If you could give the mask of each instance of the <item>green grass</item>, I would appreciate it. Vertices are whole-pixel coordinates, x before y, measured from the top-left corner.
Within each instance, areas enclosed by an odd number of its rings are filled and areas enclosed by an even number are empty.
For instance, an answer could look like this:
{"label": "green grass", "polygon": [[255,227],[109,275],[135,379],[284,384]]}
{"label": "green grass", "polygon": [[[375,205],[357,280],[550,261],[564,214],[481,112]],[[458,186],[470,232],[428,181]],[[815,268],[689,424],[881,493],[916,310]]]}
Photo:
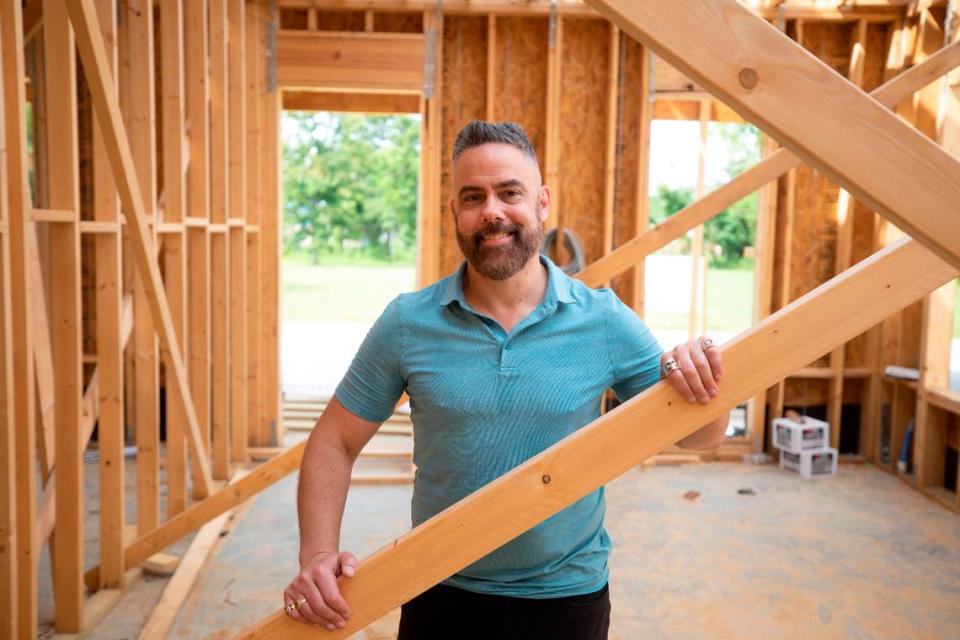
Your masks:
{"label": "green grass", "polygon": [[400,292],[413,290],[415,282],[415,267],[409,264],[395,264],[366,261],[344,261],[340,263],[313,265],[305,261],[284,259],[282,270],[283,297],[282,302],[282,320],[332,322],[374,322],[388,303]]}

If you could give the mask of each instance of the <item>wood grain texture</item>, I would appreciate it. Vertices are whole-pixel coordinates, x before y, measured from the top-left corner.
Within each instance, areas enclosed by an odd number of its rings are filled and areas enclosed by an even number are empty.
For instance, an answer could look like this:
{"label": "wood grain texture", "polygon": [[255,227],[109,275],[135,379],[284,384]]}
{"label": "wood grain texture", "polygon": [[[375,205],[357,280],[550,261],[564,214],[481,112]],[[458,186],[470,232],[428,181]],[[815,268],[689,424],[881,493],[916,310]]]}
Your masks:
{"label": "wood grain texture", "polygon": [[[353,611],[346,628],[325,634],[329,639],[346,638],[404,602],[491,551],[654,454],[820,354],[856,334],[904,304],[955,277],[958,271],[913,241],[905,238],[730,341],[723,348],[727,383],[708,406],[682,402],[668,383],[662,382],[536,456],[361,561],[355,578],[341,580],[340,589]],[[240,635],[245,639],[285,638],[313,638],[317,630],[293,621],[280,610]],[[639,437],[634,427],[640,417],[651,427]]]}
{"label": "wood grain texture", "polygon": [[[931,141],[924,139],[895,116],[735,0],[630,3],[626,0],[587,0],[590,5],[761,127],[807,162],[820,168],[824,173],[953,264],[960,265],[960,234],[955,234],[956,217],[955,204],[960,198],[960,163]],[[748,69],[756,73],[757,83],[740,84],[740,76]],[[908,176],[915,188],[907,190],[900,186]]]}

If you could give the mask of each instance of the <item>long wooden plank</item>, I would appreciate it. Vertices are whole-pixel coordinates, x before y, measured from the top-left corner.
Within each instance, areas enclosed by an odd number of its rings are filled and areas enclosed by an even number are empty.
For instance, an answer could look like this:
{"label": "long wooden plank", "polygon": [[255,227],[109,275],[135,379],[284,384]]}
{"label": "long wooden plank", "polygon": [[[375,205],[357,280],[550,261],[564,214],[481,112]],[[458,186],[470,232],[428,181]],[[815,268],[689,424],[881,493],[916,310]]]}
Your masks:
{"label": "long wooden plank", "polygon": [[[261,7],[259,3],[246,3],[247,38],[246,46],[247,80],[246,102],[247,112],[247,148],[251,151],[247,159],[246,222],[255,225],[260,222],[261,199],[261,117],[262,101],[260,97],[264,82],[263,27],[261,19]],[[265,443],[259,409],[261,395],[260,348],[259,332],[260,322],[260,234],[247,232],[246,237],[246,264],[247,370],[247,427],[249,444],[261,444]]]}
{"label": "long wooden plank", "polygon": [[74,211],[72,222],[52,224],[49,229],[50,268],[58,276],[51,279],[51,299],[58,302],[51,307],[52,341],[58,347],[52,351],[54,406],[56,476],[49,485],[56,488],[55,511],[57,526],[57,544],[53,550],[56,629],[61,632],[75,632],[81,630],[84,595],[82,586],[83,556],[83,469],[82,452],[86,442],[79,437],[82,387],[82,352],[81,281],[79,218],[79,176],[78,172],[76,70],[73,38],[66,13],[61,4],[45,0],[45,82],[47,89],[47,133],[49,140],[57,140],[57,153],[48,153],[49,203],[52,208]]}
{"label": "long wooden plank", "polygon": [[[230,306],[230,376],[231,380],[230,395],[231,416],[230,425],[230,446],[231,460],[244,461],[247,456],[247,386],[246,269],[246,234],[242,225],[229,228],[230,248],[230,274],[232,302]],[[245,220],[247,207],[246,86],[246,3],[242,0],[231,0],[229,7],[229,63],[230,207],[231,219]]]}
{"label": "long wooden plank", "polygon": [[[354,614],[344,629],[329,633],[324,637],[345,639],[394,608],[491,551],[737,405],[742,400],[823,354],[835,345],[853,337],[882,318],[957,276],[958,272],[915,241],[905,239],[870,257],[724,345],[725,382],[718,395],[709,405],[692,405],[681,400],[667,382],[661,382],[387,545],[361,562],[356,576],[339,585]],[[315,629],[292,620],[280,610],[240,636],[249,639],[283,638],[287,640],[314,637]],[[638,418],[651,427],[639,435],[635,428]]]}
{"label": "long wooden plank", "polygon": [[113,82],[108,74],[106,54],[103,41],[96,29],[96,16],[91,0],[67,0],[66,4],[76,36],[77,45],[90,87],[94,110],[109,152],[108,156],[115,176],[138,268],[143,275],[153,317],[157,327],[167,366],[168,379],[173,381],[188,428],[188,442],[199,485],[203,493],[209,494],[212,484],[209,463],[187,382],[184,365],[170,310],[157,265],[153,259],[153,248],[149,236],[143,199],[136,179],[130,147],[116,102],[111,99]]}
{"label": "long wooden plank", "polygon": [[[581,280],[594,287],[619,274],[680,235],[711,218],[732,204],[800,164],[801,160],[786,149],[779,149],[737,177],[648,230],[622,245],[610,254],[593,262],[576,276]],[[904,72],[875,90],[871,96],[889,109],[916,91],[960,64],[960,44],[955,43],[943,49],[920,64]]]}
{"label": "long wooden plank", "polygon": [[[6,131],[4,91],[4,83],[0,82],[0,636],[10,638],[16,636],[18,624],[16,514],[17,506],[15,440],[15,414],[14,409],[11,316],[10,247],[9,236],[6,232],[9,213]],[[4,35],[0,31],[0,41]]]}
{"label": "long wooden plank", "polygon": [[[181,224],[186,215],[185,157],[189,154],[184,135],[185,118],[183,68],[183,8],[180,0],[160,0],[160,29],[162,93],[161,102],[163,153],[164,218],[168,223]],[[167,518],[186,509],[186,479],[185,418],[176,394],[167,392],[166,397],[166,446]],[[165,234],[163,246],[164,278],[173,326],[178,344],[185,345],[186,313],[186,245],[183,227],[175,233]],[[169,358],[161,343],[161,351],[164,361]]]}
{"label": "long wooden plank", "polygon": [[304,89],[316,89],[332,91],[418,94],[422,91],[424,75],[424,36],[420,34],[284,31],[278,35],[277,67],[277,80],[283,88]]}
{"label": "long wooden plank", "polygon": [[[210,236],[207,225],[210,221],[210,107],[208,8],[208,0],[189,0],[184,3],[184,72],[186,92],[186,115],[190,122],[189,137],[190,162],[187,173],[187,218],[194,218],[198,224],[188,225],[186,233],[188,271],[187,276],[187,357],[189,382],[203,445],[209,451],[211,443],[210,369],[211,361],[211,339]],[[193,472],[192,487],[193,497],[199,499],[202,488],[197,482],[196,468],[192,467]]]}
{"label": "long wooden plank", "polygon": [[[960,266],[960,234],[956,234],[957,217],[956,202],[960,201],[960,162],[854,86],[806,50],[734,0],[693,0],[633,2],[626,0],[587,0],[588,4],[663,57],[669,63],[707,89],[849,191],[860,201],[876,210],[955,266]],[[910,190],[902,187],[905,181],[911,184]]]}
{"label": "long wooden plank", "polygon": [[[229,373],[229,346],[233,328],[230,324],[229,312],[232,300],[228,266],[230,243],[227,233],[213,233],[210,238],[211,336],[211,416],[213,475],[217,480],[226,480],[229,476],[229,408],[231,379]],[[216,224],[227,223],[230,173],[228,146],[229,104],[227,0],[210,0],[209,8],[210,74],[210,106],[213,113],[222,115],[211,118],[210,155],[210,169],[211,221]]]}
{"label": "long wooden plank", "polygon": [[[122,288],[122,253],[120,229],[118,224],[114,232],[95,235],[96,291],[95,297],[96,315],[97,363],[99,374],[99,473],[100,513],[99,546],[104,569],[101,575],[103,588],[118,588],[122,583],[124,572],[120,550],[123,546],[124,508],[123,450],[124,446],[124,358],[119,346]],[[93,142],[93,212],[95,221],[116,223],[120,221],[116,187],[100,125],[95,120]],[[113,80],[109,95],[111,100],[118,100],[118,49],[117,0],[95,0],[102,38],[107,47],[108,72]],[[58,473],[58,479],[64,479],[63,473]],[[80,428],[77,420],[72,428]]]}
{"label": "long wooden plank", "polygon": [[[32,496],[36,493],[34,381],[32,342],[33,326],[28,286],[28,257],[26,253],[26,230],[32,205],[27,179],[28,165],[26,144],[23,42],[20,0],[5,0],[0,6],[0,38],[6,144],[8,227],[10,288],[8,297],[12,337],[12,363],[13,367],[12,402],[14,412],[16,484],[18,495]],[[35,516],[35,502],[27,499],[16,501],[16,523],[17,609],[18,636],[35,638],[37,629],[37,558],[35,551],[33,523]]]}
{"label": "long wooden plank", "polygon": [[[159,417],[159,379],[156,331],[149,310],[149,304],[141,275],[133,269],[133,311],[135,319],[133,355],[135,387],[135,428],[137,452],[136,464],[137,528],[140,533],[154,529],[160,521],[160,492],[159,460],[160,450]],[[129,111],[125,115],[128,129],[131,133],[131,149],[141,190],[147,203],[156,203],[156,132],[154,74],[154,24],[151,0],[127,0],[124,18],[128,31],[127,43],[130,72],[127,83]],[[153,245],[158,245],[155,223],[151,232]],[[156,209],[154,205],[148,216],[157,223]]]}

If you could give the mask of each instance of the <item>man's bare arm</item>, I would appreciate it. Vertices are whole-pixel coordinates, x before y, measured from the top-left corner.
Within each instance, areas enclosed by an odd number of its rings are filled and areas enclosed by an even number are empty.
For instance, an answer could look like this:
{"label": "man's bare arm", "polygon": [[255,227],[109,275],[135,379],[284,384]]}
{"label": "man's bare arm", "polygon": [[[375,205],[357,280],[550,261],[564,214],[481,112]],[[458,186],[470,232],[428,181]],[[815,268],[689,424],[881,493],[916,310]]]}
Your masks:
{"label": "man's bare arm", "polygon": [[330,629],[343,626],[351,611],[338,590],[337,577],[341,574],[351,578],[358,562],[350,552],[341,552],[339,548],[341,522],[353,465],[361,450],[377,431],[379,424],[364,420],[350,413],[334,396],[310,434],[301,465],[298,493],[298,508],[300,531],[300,572],[283,593],[286,603],[304,601],[290,616],[301,621],[322,625]]}

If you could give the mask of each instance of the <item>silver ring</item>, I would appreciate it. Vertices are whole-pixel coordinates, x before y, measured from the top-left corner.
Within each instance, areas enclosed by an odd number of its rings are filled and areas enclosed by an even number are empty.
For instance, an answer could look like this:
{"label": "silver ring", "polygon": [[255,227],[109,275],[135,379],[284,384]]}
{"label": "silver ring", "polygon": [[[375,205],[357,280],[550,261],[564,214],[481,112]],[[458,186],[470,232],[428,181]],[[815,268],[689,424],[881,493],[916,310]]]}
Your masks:
{"label": "silver ring", "polygon": [[285,610],[288,615],[292,615],[298,608],[295,602],[288,602],[285,607]]}
{"label": "silver ring", "polygon": [[680,366],[678,362],[673,358],[669,358],[662,366],[663,377],[669,376],[672,372],[680,370]]}
{"label": "silver ring", "polygon": [[714,340],[708,337],[703,337],[701,341],[701,345],[702,351],[716,346]]}

